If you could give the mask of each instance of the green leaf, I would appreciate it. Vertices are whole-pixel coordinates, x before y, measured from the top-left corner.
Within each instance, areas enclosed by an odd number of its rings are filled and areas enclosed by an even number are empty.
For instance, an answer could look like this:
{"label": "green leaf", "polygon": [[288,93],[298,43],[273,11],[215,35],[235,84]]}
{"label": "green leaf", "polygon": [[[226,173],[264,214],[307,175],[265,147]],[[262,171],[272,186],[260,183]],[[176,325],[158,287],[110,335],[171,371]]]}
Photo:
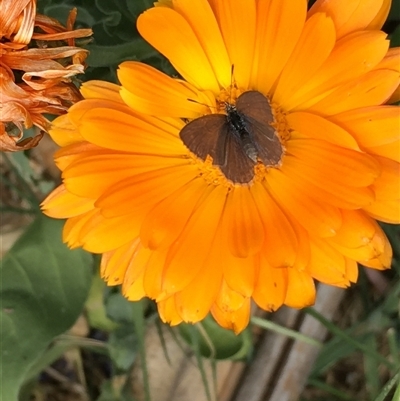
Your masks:
{"label": "green leaf", "polygon": [[209,315],[200,323],[194,326],[190,324],[185,324],[183,323],[178,326],[180,334],[188,343],[193,345],[192,339],[193,335],[192,330],[200,330],[200,337],[198,344],[201,355],[205,357],[210,357],[217,360],[224,359],[238,360],[247,358],[252,350],[252,344],[250,330],[246,329],[238,335],[236,335],[230,330],[222,329]]}
{"label": "green leaf", "polygon": [[91,256],[81,250],[70,251],[61,241],[61,231],[63,222],[39,216],[3,259],[0,268],[0,301],[1,305],[0,316],[0,350],[1,364],[0,381],[2,385],[0,391],[0,399],[10,401],[17,400],[19,389],[27,373],[55,337],[68,329],[75,321],[81,312],[90,287],[91,277]]}
{"label": "green leaf", "polygon": [[140,38],[138,38],[129,42],[112,45],[87,45],[86,48],[90,52],[86,61],[90,67],[107,67],[111,65],[116,65],[126,60],[143,60],[157,55],[158,53],[149,45]]}

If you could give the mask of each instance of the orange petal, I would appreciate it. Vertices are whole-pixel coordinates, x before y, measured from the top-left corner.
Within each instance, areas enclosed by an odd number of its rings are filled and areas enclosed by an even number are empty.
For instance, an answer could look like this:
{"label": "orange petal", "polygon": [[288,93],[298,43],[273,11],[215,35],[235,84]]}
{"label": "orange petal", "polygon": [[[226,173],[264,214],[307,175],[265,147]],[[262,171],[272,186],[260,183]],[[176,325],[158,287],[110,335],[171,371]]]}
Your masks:
{"label": "orange petal", "polygon": [[183,320],[180,315],[176,306],[175,297],[171,295],[171,297],[157,303],[158,311],[160,317],[163,322],[169,324],[173,326],[180,324]]}
{"label": "orange petal", "polygon": [[313,280],[308,272],[302,271],[301,272],[296,269],[292,268],[288,268],[288,285],[285,299],[284,304],[290,307],[297,308],[302,308],[313,305],[315,301],[316,293],[315,285]]}
{"label": "orange petal", "polygon": [[[150,156],[126,154],[111,151],[99,152],[94,151],[89,154],[80,156],[86,156],[71,162],[63,171],[64,182],[69,191],[79,196],[91,198],[97,198],[105,193],[106,190],[118,183],[122,186],[129,181],[133,185],[140,186],[141,177],[153,178],[155,179],[165,173],[173,176],[176,171],[177,177],[181,176],[181,172],[194,176],[196,170],[192,167],[187,165],[187,161],[180,159],[184,162],[179,165],[179,159]],[[129,191],[125,191],[127,197],[133,194]],[[133,187],[134,195],[139,191]],[[150,181],[147,185],[151,185]]]}
{"label": "orange petal", "polygon": [[331,121],[318,115],[306,112],[295,112],[287,115],[286,118],[289,125],[296,132],[292,133],[292,137],[303,137],[327,141],[327,142],[350,149],[356,150],[360,150],[357,142],[350,133]]}
{"label": "orange petal", "polygon": [[167,7],[158,7],[148,10],[140,15],[137,21],[137,27],[141,35],[154,47],[162,54],[169,59],[178,72],[189,82],[201,90],[210,90],[215,93],[219,93],[219,85],[213,67],[193,29],[189,22],[179,13]]}
{"label": "orange petal", "polygon": [[101,147],[122,151],[131,151],[140,154],[180,155],[187,153],[187,149],[177,137],[179,131],[175,131],[176,136],[172,135],[167,131],[158,127],[156,123],[148,122],[144,118],[132,116],[118,110],[114,110],[99,107],[88,111],[80,122],[79,129],[84,139]]}
{"label": "orange petal", "polygon": [[400,139],[399,139],[395,141],[394,142],[379,146],[373,147],[368,148],[368,152],[374,155],[382,156],[382,157],[390,159],[399,163],[400,163]]}
{"label": "orange petal", "polygon": [[276,86],[272,100],[285,109],[288,109],[286,102],[291,98],[292,94],[296,92],[306,81],[312,78],[315,73],[325,61],[331,52],[335,44],[336,34],[332,20],[322,13],[318,13],[306,21],[306,22],[298,43],[285,66],[280,76]]}
{"label": "orange petal", "polygon": [[220,186],[213,188],[206,198],[196,209],[183,231],[174,243],[169,249],[167,259],[167,264],[163,273],[163,291],[167,294],[172,294],[182,290],[189,284],[203,267],[212,251],[213,244],[217,229],[220,223],[226,197],[227,189]]}
{"label": "orange petal", "polygon": [[194,323],[204,319],[209,312],[216,298],[221,286],[222,278],[222,267],[223,259],[221,249],[214,245],[211,251],[209,257],[195,278],[181,291],[175,294],[175,298],[176,306],[180,315],[184,321]]}
{"label": "orange petal", "polygon": [[396,106],[370,106],[372,107],[359,108],[338,114],[331,117],[331,119],[348,131],[363,148],[367,148],[379,146],[394,142],[399,139],[400,117],[399,108]]}
{"label": "orange petal", "polygon": [[55,218],[67,218],[77,216],[87,212],[93,209],[93,205],[94,201],[90,199],[78,197],[74,195],[67,191],[64,185],[60,185],[42,202],[41,207],[43,211],[47,216]]}
{"label": "orange petal", "polygon": [[381,173],[379,177],[373,182],[372,188],[376,195],[376,200],[400,200],[400,163],[386,158],[377,156],[376,158],[381,166]]}
{"label": "orange petal", "polygon": [[136,215],[125,215],[109,219],[105,219],[99,212],[85,222],[81,227],[78,235],[83,248],[94,253],[103,253],[117,248],[131,241],[138,236],[139,230],[139,223]]}
{"label": "orange petal", "polygon": [[84,82],[80,88],[80,91],[85,98],[86,99],[101,99],[118,103],[123,103],[121,98],[119,94],[120,90],[120,86],[109,82],[97,80],[90,81]]}
{"label": "orange petal", "polygon": [[313,278],[323,283],[343,287],[347,287],[350,285],[350,281],[346,277],[346,266],[347,266],[345,257],[339,252],[332,247],[324,240],[314,238],[310,240],[311,250],[311,258],[306,270]]}
{"label": "orange petal", "polygon": [[120,247],[113,251],[107,252],[102,255],[100,268],[101,276],[107,283],[109,285],[113,285],[122,284],[126,278],[126,272],[131,264],[135,254],[138,250],[139,245],[140,247],[140,242],[138,240],[127,243],[126,245]]}
{"label": "orange petal", "polygon": [[165,248],[171,245],[182,231],[196,208],[204,199],[208,194],[207,186],[201,178],[195,179],[178,189],[172,194],[154,206],[146,216],[142,224],[140,235],[143,245],[152,249]]}
{"label": "orange petal", "polygon": [[[249,88],[251,69],[251,62],[253,58],[256,24],[256,2],[253,0],[249,0],[245,2],[241,0],[232,0],[230,1],[222,1],[216,2],[216,13],[219,17],[219,24],[229,56],[230,64],[234,66],[233,78],[238,87],[243,88]],[[210,29],[208,25],[203,30],[199,32],[199,37],[203,37],[205,32]],[[184,2],[191,8],[192,2]]]}
{"label": "orange petal", "polygon": [[229,287],[234,291],[246,297],[251,297],[255,285],[257,281],[258,269],[257,256],[250,256],[246,258],[241,258],[235,257],[228,252],[221,258],[221,266],[223,269],[224,278]]}
{"label": "orange petal", "polygon": [[268,178],[268,190],[272,194],[279,204],[284,205],[285,211],[295,218],[307,231],[321,237],[328,237],[334,235],[341,224],[341,217],[339,209],[325,204],[319,201],[314,200],[297,182],[283,172],[278,170],[271,169]]}
{"label": "orange petal", "polygon": [[[306,193],[311,194],[313,198],[335,207],[347,209],[359,209],[360,207],[372,204],[375,198],[373,190],[369,187],[356,187],[347,185],[341,182],[341,177],[333,174],[328,176],[322,175],[320,171],[306,167],[298,163],[298,160],[293,157],[287,157],[285,163],[285,171]],[[326,184],[328,179],[329,185]]]}
{"label": "orange petal", "polygon": [[[322,178],[339,182],[343,185],[359,187],[367,186],[373,183],[380,173],[380,167],[376,160],[367,154],[336,146],[323,141],[309,139],[305,140],[293,140],[288,143],[287,152],[294,156],[298,167],[310,174],[314,173]],[[285,162],[282,168],[284,171]]]}
{"label": "orange petal", "polygon": [[[197,38],[213,69],[215,75],[220,85],[226,88],[231,84],[231,67],[235,60],[230,59],[219,27],[216,18],[210,5],[207,0],[193,0],[189,2],[180,0],[173,0],[174,9],[182,15],[189,24]],[[251,3],[246,8],[246,12],[251,14]],[[234,15],[230,14],[230,19],[234,19]],[[240,11],[233,7],[232,11]],[[235,21],[228,21],[231,23],[235,23]]]}
{"label": "orange petal", "polygon": [[122,63],[119,67],[118,73],[118,77],[122,85],[120,94],[125,103],[135,110],[147,114],[157,116],[161,116],[195,118],[202,114],[205,114],[204,100],[200,98],[198,91],[187,84],[185,85],[150,66],[137,62],[131,61]]}
{"label": "orange petal", "polygon": [[251,190],[254,200],[257,205],[260,215],[261,220],[264,225],[265,239],[265,243],[261,252],[272,267],[282,267],[293,266],[296,260],[298,251],[298,243],[296,235],[291,222],[267,191],[265,187],[260,182],[255,182]]}
{"label": "orange petal", "polygon": [[261,92],[265,94],[269,93],[271,88],[278,77],[289,58],[302,32],[306,18],[306,11],[307,3],[302,0],[283,1],[279,0],[259,0],[257,3],[257,24],[255,37],[256,39],[253,64],[252,81],[251,86],[257,88]]}
{"label": "orange petal", "polygon": [[211,311],[214,318],[218,323],[222,327],[232,330],[237,334],[238,334],[242,331],[248,326],[250,318],[250,299],[246,299],[241,308],[234,311],[222,311],[215,303]]}
{"label": "orange petal", "polygon": [[242,295],[230,288],[224,279],[221,284],[220,290],[218,294],[216,299],[215,304],[222,312],[227,312],[234,311],[238,310],[243,307],[243,306],[249,298],[243,295]]}
{"label": "orange petal", "polygon": [[257,206],[254,202],[252,195],[251,188],[244,186],[235,187],[229,192],[224,210],[223,225],[224,229],[224,235],[227,239],[229,251],[236,257],[245,258],[259,252],[264,242],[264,229],[260,217]]}
{"label": "orange petal", "polygon": [[130,177],[116,183],[105,191],[96,202],[95,206],[101,209],[104,216],[110,218],[127,214],[136,213],[142,221],[149,211],[158,203],[189,182],[195,177],[196,171],[191,168],[187,169],[183,166],[178,165],[158,170],[147,172]]}
{"label": "orange petal", "polygon": [[83,141],[83,138],[79,132],[79,131],[72,123],[68,114],[57,117],[52,123],[51,128],[48,132],[57,145],[62,146],[66,146],[75,143]]}
{"label": "orange petal", "polygon": [[[357,80],[340,86],[322,100],[311,106],[309,106],[309,110],[315,113],[323,115],[331,115],[341,113],[346,111],[371,106],[381,105],[386,102],[400,83],[400,73],[390,70],[374,70],[364,75]],[[308,107],[304,105],[300,107]]]}
{"label": "orange petal", "polygon": [[333,19],[337,33],[338,39],[352,32],[366,29],[367,28],[380,29],[387,16],[388,5],[390,9],[390,2],[383,0],[354,0],[350,1],[342,0],[335,0],[331,1],[327,0],[317,0],[308,13],[308,18],[318,12],[324,12]]}
{"label": "orange petal", "polygon": [[368,206],[363,208],[370,216],[376,219],[387,223],[396,224],[400,224],[400,202],[397,198],[396,200],[383,200],[377,201],[372,204]]}
{"label": "orange petal", "polygon": [[287,291],[288,273],[286,268],[272,268],[265,259],[261,259],[258,279],[253,294],[253,298],[259,307],[268,311],[275,311],[284,303]]}
{"label": "orange petal", "polygon": [[313,104],[325,97],[335,88],[349,82],[357,81],[362,75],[371,70],[383,59],[387,52],[390,43],[386,39],[386,34],[380,32],[373,31],[369,32],[357,32],[348,36],[337,42],[335,47],[325,62],[313,76],[309,81],[303,81],[302,87],[287,100],[286,109],[306,110]]}

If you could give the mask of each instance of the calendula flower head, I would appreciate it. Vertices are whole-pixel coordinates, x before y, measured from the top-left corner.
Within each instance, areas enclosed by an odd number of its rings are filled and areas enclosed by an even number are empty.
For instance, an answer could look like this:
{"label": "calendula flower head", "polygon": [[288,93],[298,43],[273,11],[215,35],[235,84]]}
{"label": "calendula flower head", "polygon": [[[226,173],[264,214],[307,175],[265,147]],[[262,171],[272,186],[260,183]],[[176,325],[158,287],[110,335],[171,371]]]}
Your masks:
{"label": "calendula flower head", "polygon": [[[72,10],[67,21],[67,27],[62,26],[59,22],[53,19],[36,13],[36,0],[17,1],[13,0],[2,0],[0,10],[1,41],[0,46],[0,81],[1,89],[0,112],[0,150],[11,151],[25,150],[37,145],[43,134],[38,135],[32,138],[27,138],[21,141],[23,128],[29,128],[34,125],[44,131],[48,130],[50,124],[43,114],[47,113],[57,115],[65,113],[70,106],[82,98],[72,82],[71,77],[84,72],[83,62],[86,57],[87,51],[74,46],[75,39],[90,36],[92,31],[88,29],[72,30],[76,17],[76,9]],[[51,41],[65,41],[65,46],[54,47]],[[14,71],[23,72],[20,80],[15,78]],[[64,59],[61,65],[60,60]]]}
{"label": "calendula flower head", "polygon": [[85,98],[56,120],[50,134],[61,147],[55,159],[62,172],[63,183],[43,202],[43,210],[49,216],[67,219],[62,236],[70,248],[80,247],[102,255],[101,274],[109,285],[121,284],[124,295],[132,301],[146,296],[156,300],[161,319],[171,324],[200,321],[210,312],[219,323],[238,332],[248,325],[251,300],[269,312],[283,305],[299,308],[313,304],[316,295],[315,280],[344,288],[357,280],[358,263],[377,269],[389,268],[392,255],[390,244],[376,220],[399,223],[399,108],[385,104],[399,86],[399,48],[389,50],[387,35],[380,30],[390,7],[389,0],[317,1],[309,11],[305,0],[173,0],[160,2],[140,16],[137,23],[140,34],[170,60],[181,78],[172,78],[141,62],[123,62],[117,72],[122,86],[96,81],[85,83],[81,90]]}

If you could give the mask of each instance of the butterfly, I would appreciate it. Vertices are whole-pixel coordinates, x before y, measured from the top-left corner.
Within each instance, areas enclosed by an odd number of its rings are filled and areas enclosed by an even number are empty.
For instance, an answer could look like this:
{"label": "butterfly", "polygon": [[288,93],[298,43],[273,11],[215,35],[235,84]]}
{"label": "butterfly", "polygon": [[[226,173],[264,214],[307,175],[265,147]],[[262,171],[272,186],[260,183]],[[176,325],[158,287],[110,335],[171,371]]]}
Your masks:
{"label": "butterfly", "polygon": [[259,160],[266,166],[275,166],[279,164],[283,153],[283,148],[277,133],[271,125],[274,119],[268,99],[258,91],[248,91],[243,93],[238,97],[235,105],[225,103],[225,114],[209,114],[193,120],[184,126],[180,132],[180,138],[189,150],[203,160],[210,156],[213,160],[212,164],[218,166],[227,179],[235,183],[245,184],[250,182],[254,176],[254,167]]}

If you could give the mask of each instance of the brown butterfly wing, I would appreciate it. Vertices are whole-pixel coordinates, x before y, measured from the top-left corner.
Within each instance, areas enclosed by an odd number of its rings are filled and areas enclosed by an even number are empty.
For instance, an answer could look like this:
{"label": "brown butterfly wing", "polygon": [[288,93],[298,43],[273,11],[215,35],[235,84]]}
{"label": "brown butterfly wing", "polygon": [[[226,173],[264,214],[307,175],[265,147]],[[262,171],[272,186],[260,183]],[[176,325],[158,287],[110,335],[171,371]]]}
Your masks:
{"label": "brown butterfly wing", "polygon": [[246,124],[246,128],[252,137],[258,156],[265,165],[276,165],[280,162],[283,152],[283,148],[275,129],[269,124],[274,121],[274,119],[271,108],[267,98],[258,91],[248,91],[239,96],[237,100],[236,107],[239,113],[243,115]]}
{"label": "brown butterfly wing", "polygon": [[180,137],[188,149],[204,161],[209,154],[213,159],[213,163],[218,165],[225,162],[225,156],[223,156],[219,147],[220,137],[220,133],[227,133],[227,125],[226,116],[221,114],[212,114],[210,115],[202,116],[188,123],[180,132]]}
{"label": "brown butterfly wing", "polygon": [[235,183],[240,183],[244,184],[248,183],[253,179],[255,162],[250,159],[246,154],[241,143],[233,133],[229,132],[230,129],[228,125],[227,133],[224,137],[225,141],[224,147],[225,151],[225,163],[219,166],[226,178]]}

